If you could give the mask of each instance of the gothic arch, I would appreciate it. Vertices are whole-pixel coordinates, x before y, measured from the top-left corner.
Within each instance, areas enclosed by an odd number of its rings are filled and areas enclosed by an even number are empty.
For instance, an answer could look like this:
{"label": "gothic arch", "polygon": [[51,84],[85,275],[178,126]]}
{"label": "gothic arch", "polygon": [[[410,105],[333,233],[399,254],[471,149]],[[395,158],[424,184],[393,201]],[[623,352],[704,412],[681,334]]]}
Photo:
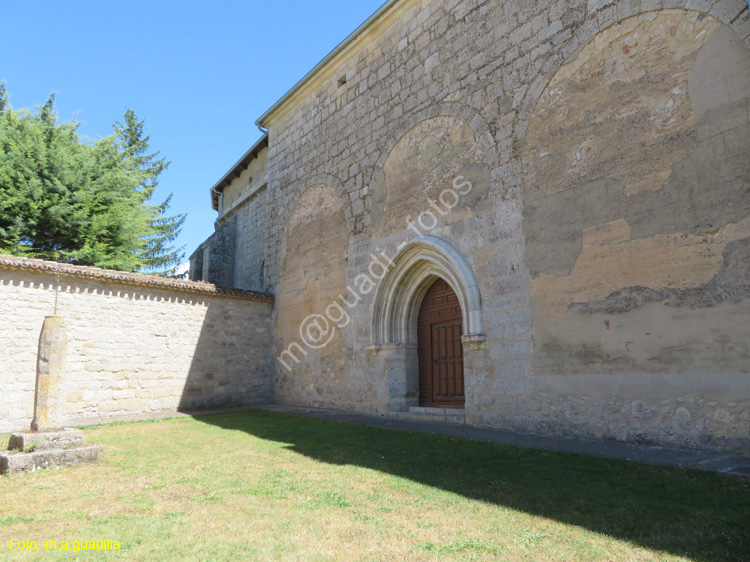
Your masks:
{"label": "gothic arch", "polygon": [[391,261],[392,265],[378,287],[373,306],[372,317],[371,343],[375,346],[386,344],[415,344],[417,340],[417,320],[420,306],[425,294],[437,277],[441,277],[449,283],[456,293],[462,308],[465,335],[462,339],[466,342],[478,342],[484,340],[481,297],[478,284],[469,264],[461,254],[445,240],[432,236],[424,236],[413,240],[404,246]]}

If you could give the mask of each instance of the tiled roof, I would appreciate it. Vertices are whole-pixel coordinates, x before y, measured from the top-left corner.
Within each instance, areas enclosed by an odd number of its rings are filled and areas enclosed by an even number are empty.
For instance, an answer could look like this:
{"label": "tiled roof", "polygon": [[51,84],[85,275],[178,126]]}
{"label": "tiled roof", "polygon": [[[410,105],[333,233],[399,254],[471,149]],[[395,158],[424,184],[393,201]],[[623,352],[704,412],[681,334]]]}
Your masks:
{"label": "tiled roof", "polygon": [[219,287],[206,283],[172,279],[155,276],[67,264],[0,254],[0,269],[11,270],[30,271],[93,280],[111,281],[132,286],[148,287],[182,292],[225,296],[271,303],[275,300],[272,295],[264,293]]}

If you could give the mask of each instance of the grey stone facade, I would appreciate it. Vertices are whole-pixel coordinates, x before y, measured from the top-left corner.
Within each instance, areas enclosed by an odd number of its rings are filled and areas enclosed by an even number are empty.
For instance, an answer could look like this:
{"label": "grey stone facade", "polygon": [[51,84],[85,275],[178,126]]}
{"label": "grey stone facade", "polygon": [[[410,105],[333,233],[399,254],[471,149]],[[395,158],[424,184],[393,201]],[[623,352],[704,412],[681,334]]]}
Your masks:
{"label": "grey stone facade", "polygon": [[[264,274],[264,262],[265,258],[267,222],[268,218],[266,200],[268,191],[263,187],[253,195],[252,199],[237,209],[237,233],[236,246],[235,280],[234,287],[246,290],[265,291],[271,288],[265,283]],[[249,236],[243,234],[247,233],[253,233]]]}
{"label": "grey stone facade", "polygon": [[237,288],[235,284],[235,268],[237,252],[237,217],[233,217],[228,220],[223,221],[221,227],[205,242],[201,245],[191,258],[191,264],[190,279],[196,281],[202,281],[216,285],[220,287]]}
{"label": "grey stone facade", "polygon": [[[466,423],[529,431],[685,447],[750,451],[750,310],[745,277],[750,226],[750,20],[745,0],[661,0],[500,2],[496,0],[398,0],[258,122],[268,128],[267,185],[218,222],[218,231],[209,241],[209,281],[274,292],[275,351],[280,360],[275,363],[275,399],[277,403],[387,413],[414,406],[415,341],[408,329],[427,285],[439,276],[451,282],[463,303],[465,326],[481,325],[481,331],[465,333]],[[394,260],[388,274],[350,308],[324,347],[300,342],[304,321],[347,296],[378,255]],[[464,180],[473,187],[445,214],[432,204]],[[203,269],[201,250],[193,256],[193,275]],[[420,234],[439,241],[430,248],[419,247]],[[408,225],[422,216],[422,233]]]}

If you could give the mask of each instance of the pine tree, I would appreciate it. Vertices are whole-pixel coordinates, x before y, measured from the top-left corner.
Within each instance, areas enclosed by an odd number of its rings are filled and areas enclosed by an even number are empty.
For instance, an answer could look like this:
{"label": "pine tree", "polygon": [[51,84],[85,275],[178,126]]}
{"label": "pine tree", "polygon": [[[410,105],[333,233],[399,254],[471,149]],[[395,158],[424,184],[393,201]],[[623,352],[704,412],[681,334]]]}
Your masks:
{"label": "pine tree", "polygon": [[[115,123],[115,129],[125,157],[126,166],[134,177],[142,177],[139,190],[143,198],[142,202],[145,206],[157,187],[159,176],[171,163],[159,157],[160,152],[149,153],[150,136],[144,134],[144,121],[138,119],[134,112],[128,108],[124,116],[124,123],[120,122]],[[171,193],[162,204],[146,205],[151,214],[149,223],[150,231],[144,238],[145,246],[139,255],[146,269],[166,275],[169,270],[178,265],[184,256],[184,248],[175,248],[169,244],[178,237],[185,220],[186,215],[166,216],[172,197]]]}
{"label": "pine tree", "polygon": [[169,274],[179,265],[184,257],[184,247],[176,249],[170,245],[179,235],[187,215],[165,216],[172,197],[171,193],[166,200],[161,204],[153,207],[154,213],[151,220],[152,234],[146,237],[146,246],[140,255],[141,260],[145,263],[145,267],[161,275]]}
{"label": "pine tree", "polygon": [[54,94],[33,114],[25,110],[15,111],[10,106],[6,87],[3,83],[0,87],[0,252],[113,269],[167,273],[166,269],[180,262],[183,252],[168,245],[178,236],[185,219],[184,215],[166,217],[171,195],[161,204],[153,205],[148,202],[157,186],[158,177],[170,164],[149,151],[149,137],[144,134],[144,123],[128,108],[123,123],[115,123],[113,135],[94,142],[86,142],[79,136],[77,122],[58,123]]}
{"label": "pine tree", "polygon": [[77,244],[70,239],[85,226],[85,211],[82,207],[80,188],[86,177],[84,167],[79,164],[85,160],[88,147],[79,144],[76,123],[57,124],[53,96],[33,115],[25,111],[14,112],[8,103],[5,93],[0,120],[0,228],[0,244],[5,251],[49,259],[62,259],[67,249]]}
{"label": "pine tree", "polygon": [[0,85],[0,113],[2,113],[5,109],[8,104],[8,97],[6,83],[2,82]]}

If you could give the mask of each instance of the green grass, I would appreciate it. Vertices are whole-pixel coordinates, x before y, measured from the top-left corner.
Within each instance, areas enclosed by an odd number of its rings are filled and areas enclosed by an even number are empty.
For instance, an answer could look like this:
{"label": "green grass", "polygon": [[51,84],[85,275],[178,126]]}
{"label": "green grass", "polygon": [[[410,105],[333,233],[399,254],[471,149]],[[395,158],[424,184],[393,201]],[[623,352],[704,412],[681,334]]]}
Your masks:
{"label": "green grass", "polygon": [[[254,561],[288,560],[417,561],[498,560],[517,561],[750,561],[750,486],[707,473],[528,450],[256,411],[138,424],[121,424],[87,429],[86,441],[105,445],[105,459],[100,465],[2,478],[0,482],[0,560]],[[46,551],[45,540],[80,541],[108,539],[120,541],[122,550],[99,552]],[[30,539],[39,542],[39,551],[9,550],[10,539]]]}

